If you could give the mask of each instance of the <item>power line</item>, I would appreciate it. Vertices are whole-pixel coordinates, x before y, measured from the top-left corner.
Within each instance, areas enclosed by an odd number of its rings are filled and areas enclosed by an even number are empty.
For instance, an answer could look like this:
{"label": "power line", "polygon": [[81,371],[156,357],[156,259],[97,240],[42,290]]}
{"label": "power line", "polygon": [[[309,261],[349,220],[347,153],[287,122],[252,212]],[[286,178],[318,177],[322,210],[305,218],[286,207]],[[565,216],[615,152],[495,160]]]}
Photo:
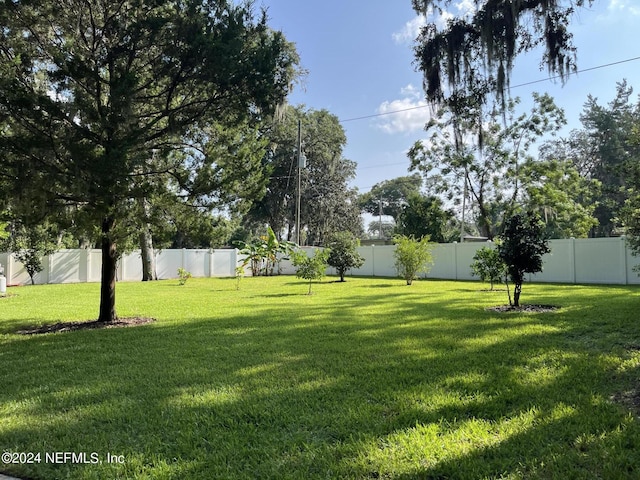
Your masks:
{"label": "power line", "polygon": [[[361,120],[379,117],[420,109],[428,108],[431,105],[421,105],[392,111],[344,119],[338,122],[343,123]],[[600,65],[580,70],[573,73],[575,75],[582,73],[617,65],[634,61],[640,60],[640,56]],[[512,89],[562,78],[562,75],[558,75],[546,78],[523,83],[518,84],[510,87]]]}

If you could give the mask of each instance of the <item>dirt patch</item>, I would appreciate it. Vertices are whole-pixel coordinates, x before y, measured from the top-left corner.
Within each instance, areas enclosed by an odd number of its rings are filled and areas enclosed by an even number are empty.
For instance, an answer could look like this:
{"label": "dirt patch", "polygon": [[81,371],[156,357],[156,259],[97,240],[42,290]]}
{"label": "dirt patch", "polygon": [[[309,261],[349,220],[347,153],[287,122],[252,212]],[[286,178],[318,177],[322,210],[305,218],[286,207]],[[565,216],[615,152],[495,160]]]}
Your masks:
{"label": "dirt patch", "polygon": [[141,325],[155,322],[156,319],[144,317],[130,317],[126,318],[120,318],[113,322],[106,323],[97,321],[61,322],[53,324],[18,330],[16,333],[24,335],[30,335],[72,331],[92,329],[119,328]]}
{"label": "dirt patch", "polygon": [[556,311],[560,309],[560,307],[551,305],[544,305],[528,304],[517,307],[509,305],[504,305],[492,307],[487,308],[488,311],[493,311],[502,313],[507,312],[514,312],[537,313],[543,313]]}
{"label": "dirt patch", "polygon": [[618,392],[611,396],[611,399],[613,402],[623,406],[632,412],[636,418],[640,418],[640,391],[636,388],[630,391],[622,392]]}

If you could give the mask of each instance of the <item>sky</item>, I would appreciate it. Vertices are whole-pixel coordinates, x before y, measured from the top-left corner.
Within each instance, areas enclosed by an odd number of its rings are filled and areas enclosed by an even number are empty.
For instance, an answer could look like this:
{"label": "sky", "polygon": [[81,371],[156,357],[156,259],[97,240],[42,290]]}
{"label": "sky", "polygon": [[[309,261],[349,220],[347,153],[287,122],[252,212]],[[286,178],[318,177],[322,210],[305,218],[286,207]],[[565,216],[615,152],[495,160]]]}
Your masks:
{"label": "sky", "polygon": [[[425,137],[424,126],[430,117],[422,88],[422,76],[413,66],[413,40],[423,19],[419,18],[412,9],[410,0],[261,0],[255,6],[267,8],[271,28],[283,31],[287,39],[295,43],[301,59],[301,66],[309,72],[291,94],[288,103],[318,110],[326,109],[340,119],[347,136],[347,145],[343,153],[345,157],[358,163],[357,176],[350,184],[363,193],[381,181],[409,174],[407,151],[417,141]],[[551,81],[546,69],[540,69],[540,56],[535,54],[517,58],[511,80],[511,96],[520,96],[522,113],[531,107],[531,92],[548,92],[565,111],[568,124],[560,134],[567,135],[572,128],[580,128],[579,116],[589,93],[604,105],[614,98],[616,83],[626,78],[636,94],[640,92],[640,59],[582,72],[571,76],[563,86],[559,80]],[[593,7],[580,9],[574,15],[571,29],[577,49],[578,70],[583,70],[640,57],[640,0],[595,0]],[[454,0],[449,10],[453,13],[465,12],[473,0]],[[411,109],[400,113],[379,115],[404,109]]]}

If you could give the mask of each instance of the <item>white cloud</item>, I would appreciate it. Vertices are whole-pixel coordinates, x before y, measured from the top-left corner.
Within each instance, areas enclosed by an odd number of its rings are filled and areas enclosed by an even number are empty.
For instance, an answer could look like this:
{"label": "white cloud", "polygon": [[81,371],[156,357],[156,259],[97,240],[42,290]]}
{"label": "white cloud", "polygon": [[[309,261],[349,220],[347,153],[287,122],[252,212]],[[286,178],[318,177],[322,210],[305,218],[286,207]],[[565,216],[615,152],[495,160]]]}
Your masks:
{"label": "white cloud", "polygon": [[420,15],[407,22],[402,29],[398,32],[392,34],[392,37],[395,43],[400,44],[404,44],[409,43],[414,41],[420,33],[421,28],[426,24],[426,18],[424,15]]}
{"label": "white cloud", "polygon": [[637,2],[637,0],[632,1],[622,0],[610,0],[608,10],[614,13],[621,13],[628,14],[636,16],[640,16],[640,7]]}
{"label": "white cloud", "polygon": [[443,28],[449,20],[455,17],[467,17],[475,13],[476,9],[475,0],[462,0],[454,4],[456,12],[449,11],[443,9],[441,12],[429,7],[426,15],[419,15],[413,19],[405,23],[401,30],[392,34],[392,38],[396,44],[405,44],[413,42],[417,38],[420,33],[422,28],[427,24],[427,19],[431,22],[435,23],[439,28]]}
{"label": "white cloud", "polygon": [[418,99],[422,97],[422,91],[416,87],[412,84],[408,84],[407,86],[403,87],[400,91],[401,94],[406,97],[416,98]]}
{"label": "white cloud", "polygon": [[402,98],[389,101],[385,101],[377,108],[377,113],[383,115],[376,120],[376,127],[384,132],[389,134],[406,133],[411,133],[423,130],[424,126],[430,120],[430,111],[428,103],[424,99],[422,92],[413,85],[409,84],[401,89]]}
{"label": "white cloud", "polygon": [[476,12],[476,5],[474,0],[462,0],[455,4],[458,11],[458,16],[466,17],[472,15]]}

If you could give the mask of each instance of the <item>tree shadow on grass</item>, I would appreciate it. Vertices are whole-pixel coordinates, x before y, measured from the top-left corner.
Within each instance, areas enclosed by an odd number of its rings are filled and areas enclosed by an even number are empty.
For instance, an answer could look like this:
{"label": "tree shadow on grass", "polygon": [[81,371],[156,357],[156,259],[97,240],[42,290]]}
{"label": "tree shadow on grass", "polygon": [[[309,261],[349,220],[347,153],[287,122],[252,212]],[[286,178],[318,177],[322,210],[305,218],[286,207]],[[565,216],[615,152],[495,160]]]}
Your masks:
{"label": "tree shadow on grass", "polygon": [[[390,301],[386,295],[348,296],[327,307],[320,300],[310,305],[303,301],[281,308],[256,306],[243,316],[205,316],[178,324],[158,322],[148,328],[75,332],[18,339],[11,337],[3,345],[0,402],[10,414],[0,418],[0,445],[12,451],[92,451],[125,455],[125,465],[41,464],[3,467],[10,473],[41,478],[115,477],[218,478],[496,478],[503,476],[587,478],[592,471],[606,478],[624,478],[640,467],[638,426],[608,398],[638,376],[637,364],[624,369],[611,351],[612,341],[584,342],[604,332],[601,320],[559,314],[522,318],[498,318],[480,307],[464,310],[464,299],[417,301],[417,293],[396,298],[384,319],[366,308]],[[629,318],[621,331],[638,336],[636,324]],[[431,427],[437,432],[431,448],[424,441]]]}

